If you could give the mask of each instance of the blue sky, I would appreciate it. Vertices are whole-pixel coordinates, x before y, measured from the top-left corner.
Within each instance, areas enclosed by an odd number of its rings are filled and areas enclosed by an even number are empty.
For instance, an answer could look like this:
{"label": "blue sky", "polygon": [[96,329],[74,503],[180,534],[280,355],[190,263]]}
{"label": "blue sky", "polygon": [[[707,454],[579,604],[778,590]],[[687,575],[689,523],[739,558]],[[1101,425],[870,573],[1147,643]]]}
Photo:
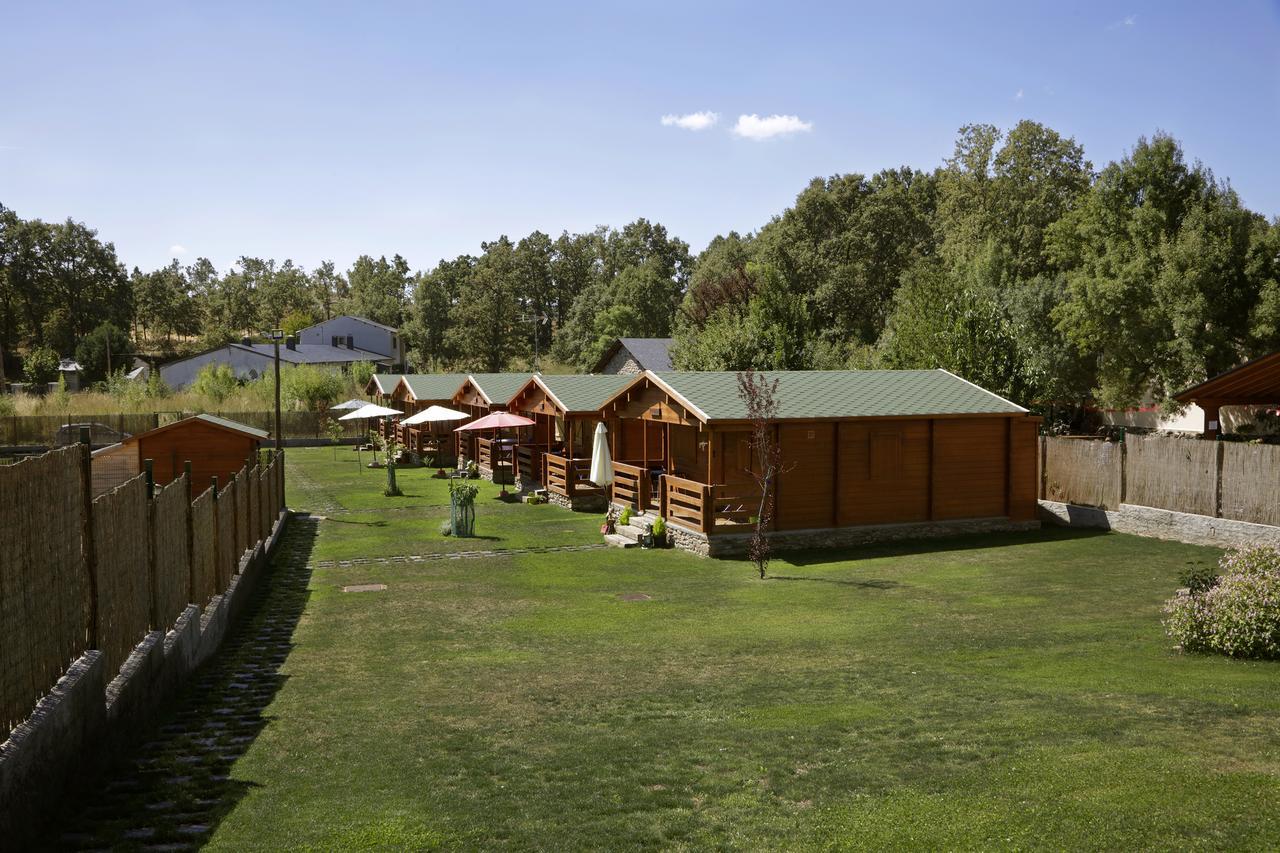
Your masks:
{"label": "blue sky", "polygon": [[[1270,217],[1280,213],[1280,5],[1267,3],[737,3],[537,4],[31,3],[5,0],[0,58],[0,202],[27,217],[82,219],[115,244],[123,262],[148,268],[204,255],[224,269],[242,254],[291,259],[310,267],[327,258],[345,267],[359,254],[403,254],[416,269],[479,247],[482,239],[622,224],[641,216],[661,222],[699,251],[717,233],[755,229],[787,207],[811,177],[903,165],[932,169],[950,153],[959,126],[984,121],[1005,127],[1031,117],[1081,141],[1096,168],[1122,155],[1142,135],[1165,129],[1236,188],[1248,205]],[[758,139],[733,132],[741,116],[792,116],[793,132]],[[662,123],[662,117],[718,113],[718,122],[699,131]]]}

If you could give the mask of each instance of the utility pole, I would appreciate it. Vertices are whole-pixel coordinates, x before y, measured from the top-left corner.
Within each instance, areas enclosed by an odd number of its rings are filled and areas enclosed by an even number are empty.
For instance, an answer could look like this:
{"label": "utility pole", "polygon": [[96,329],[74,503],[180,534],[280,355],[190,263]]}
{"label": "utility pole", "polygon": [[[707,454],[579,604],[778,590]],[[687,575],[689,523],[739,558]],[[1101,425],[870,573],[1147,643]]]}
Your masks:
{"label": "utility pole", "polygon": [[285,332],[281,329],[273,329],[270,334],[274,347],[274,370],[275,386],[274,390],[275,414],[274,420],[275,426],[275,449],[278,457],[282,452],[281,415],[281,395],[280,342]]}

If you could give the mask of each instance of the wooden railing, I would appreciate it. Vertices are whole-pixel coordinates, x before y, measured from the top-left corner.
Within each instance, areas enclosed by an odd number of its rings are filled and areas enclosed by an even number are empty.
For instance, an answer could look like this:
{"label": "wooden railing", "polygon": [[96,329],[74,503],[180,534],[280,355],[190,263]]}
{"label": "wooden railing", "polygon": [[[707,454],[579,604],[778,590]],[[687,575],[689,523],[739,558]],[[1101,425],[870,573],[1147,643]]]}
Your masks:
{"label": "wooden railing", "polygon": [[475,440],[476,461],[480,467],[492,469],[492,449],[493,439],[478,437]]}
{"label": "wooden railing", "polygon": [[760,490],[754,482],[728,485],[721,484],[710,486],[710,498],[713,516],[711,522],[711,532],[733,532],[753,528],[754,524],[752,520],[760,513]]}
{"label": "wooden railing", "polygon": [[661,482],[661,513],[668,521],[702,533],[711,533],[713,513],[709,512],[711,485],[670,475],[663,475]]}
{"label": "wooden railing", "polygon": [[530,444],[521,444],[516,446],[517,465],[520,478],[525,481],[536,483],[543,482],[543,458],[548,450],[548,445]]}
{"label": "wooden railing", "polygon": [[604,489],[597,486],[588,479],[591,459],[584,457],[570,459],[558,454],[546,453],[543,457],[545,464],[545,470],[543,484],[549,491],[569,497],[604,494]]}
{"label": "wooden railing", "polygon": [[642,512],[650,506],[650,481],[648,469],[629,463],[614,461],[612,464],[614,479],[612,486],[612,502],[628,506]]}

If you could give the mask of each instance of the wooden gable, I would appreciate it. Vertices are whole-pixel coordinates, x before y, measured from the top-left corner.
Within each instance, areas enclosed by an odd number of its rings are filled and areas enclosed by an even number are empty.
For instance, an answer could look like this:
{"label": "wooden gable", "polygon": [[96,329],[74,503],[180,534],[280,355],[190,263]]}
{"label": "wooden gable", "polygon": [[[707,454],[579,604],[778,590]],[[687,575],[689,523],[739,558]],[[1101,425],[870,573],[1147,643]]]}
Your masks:
{"label": "wooden gable", "polygon": [[511,402],[510,407],[511,411],[555,416],[564,414],[563,410],[559,407],[543,387],[533,380],[527,384]]}
{"label": "wooden gable", "polygon": [[475,406],[484,408],[490,406],[490,403],[480,391],[478,387],[472,380],[468,379],[454,395],[452,399],[453,403],[458,404]]}
{"label": "wooden gable", "polygon": [[631,386],[614,400],[611,409],[614,416],[626,419],[637,419],[655,422],[701,427],[701,421],[667,392],[647,378]]}

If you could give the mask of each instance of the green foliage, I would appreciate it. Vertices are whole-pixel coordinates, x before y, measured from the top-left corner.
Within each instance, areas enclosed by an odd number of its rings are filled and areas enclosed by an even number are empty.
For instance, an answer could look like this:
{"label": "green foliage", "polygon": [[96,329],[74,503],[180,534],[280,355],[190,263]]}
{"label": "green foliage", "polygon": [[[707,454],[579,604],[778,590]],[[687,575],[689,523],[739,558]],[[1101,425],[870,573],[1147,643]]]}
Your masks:
{"label": "green foliage", "polygon": [[60,360],[56,351],[48,347],[37,347],[29,352],[24,359],[24,377],[27,383],[41,387],[55,380],[59,375]]}
{"label": "green foliage", "polygon": [[[105,380],[110,372],[131,362],[132,347],[127,334],[109,322],[104,322],[83,338],[77,346],[75,352],[76,361],[81,365],[86,380],[92,382]],[[111,371],[107,370],[110,363]]]}
{"label": "green foliage", "polygon": [[315,318],[310,312],[301,310],[293,310],[283,318],[281,325],[282,329],[287,336],[296,336],[301,330],[306,328],[315,324]]}
{"label": "green foliage", "polygon": [[633,508],[630,506],[626,506],[622,510],[618,519],[618,524],[624,526],[629,524],[634,515]]}
{"label": "green foliage", "polygon": [[282,405],[301,408],[309,412],[321,413],[342,396],[347,389],[347,381],[340,372],[315,365],[300,364],[283,368],[281,375],[281,389]]}
{"label": "green foliage", "polygon": [[384,255],[376,260],[366,254],[357,259],[348,273],[349,293],[347,308],[348,312],[394,327],[399,327],[404,320],[405,303],[408,296],[411,281],[409,264],[397,254],[389,262]]}
{"label": "green foliage", "polygon": [[1216,583],[1205,585],[1207,578],[1199,575],[1200,587],[1181,591],[1165,605],[1165,631],[1186,651],[1210,652],[1245,658],[1280,658],[1280,552],[1272,548],[1260,547],[1227,553],[1220,562],[1221,576]]}
{"label": "green foliage", "polygon": [[366,361],[358,361],[351,364],[348,370],[348,374],[351,380],[359,389],[363,390],[372,379],[376,371],[376,367],[372,362]]}
{"label": "green foliage", "polygon": [[16,405],[11,394],[0,392],[0,417],[11,417],[16,415]]}
{"label": "green foliage", "polygon": [[1195,565],[1180,573],[1178,579],[1180,584],[1194,594],[1205,592],[1218,584],[1220,577],[1216,569],[1211,566]]}
{"label": "green foliage", "polygon": [[677,333],[673,356],[674,363],[683,370],[793,370],[810,369],[813,365],[814,337],[807,302],[803,296],[789,291],[782,276],[772,267],[749,262],[744,272],[750,284],[744,299],[737,304],[723,304],[714,309],[701,328],[688,323]]}
{"label": "green foliage", "polygon": [[203,395],[217,403],[221,403],[239,388],[240,384],[232,369],[229,365],[220,363],[210,363],[201,368],[191,385],[191,389],[196,393]]}
{"label": "green foliage", "polygon": [[667,530],[667,525],[665,519],[658,515],[652,524],[652,533],[655,543],[660,546],[665,544],[665,538]]}

